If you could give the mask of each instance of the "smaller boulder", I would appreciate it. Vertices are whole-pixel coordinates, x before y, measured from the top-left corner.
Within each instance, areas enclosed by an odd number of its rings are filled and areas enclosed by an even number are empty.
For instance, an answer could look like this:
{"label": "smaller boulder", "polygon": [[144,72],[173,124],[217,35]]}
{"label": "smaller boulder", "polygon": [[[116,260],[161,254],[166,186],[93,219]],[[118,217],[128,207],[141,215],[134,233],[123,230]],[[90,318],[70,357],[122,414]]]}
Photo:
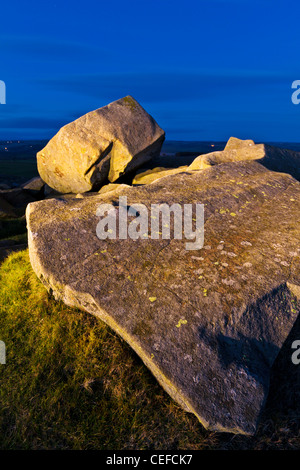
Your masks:
{"label": "smaller boulder", "polygon": [[289,174],[298,180],[300,180],[300,152],[296,152],[288,149],[282,149],[265,144],[255,144],[253,140],[242,140],[232,137],[231,137],[227,143],[224,150],[198,156],[188,168],[191,170],[200,170],[223,163],[230,162],[235,162],[251,160],[255,160],[270,170]]}
{"label": "smaller boulder", "polygon": [[111,183],[104,186],[100,189],[98,193],[101,194],[105,194],[113,192],[118,193],[124,189],[128,188],[131,186],[124,184],[117,184]]}
{"label": "smaller boulder", "polygon": [[169,168],[157,167],[153,169],[147,170],[137,174],[134,178],[132,182],[133,185],[142,185],[149,184],[163,177],[176,174],[181,173],[187,170],[189,166],[182,166],[178,168]]}

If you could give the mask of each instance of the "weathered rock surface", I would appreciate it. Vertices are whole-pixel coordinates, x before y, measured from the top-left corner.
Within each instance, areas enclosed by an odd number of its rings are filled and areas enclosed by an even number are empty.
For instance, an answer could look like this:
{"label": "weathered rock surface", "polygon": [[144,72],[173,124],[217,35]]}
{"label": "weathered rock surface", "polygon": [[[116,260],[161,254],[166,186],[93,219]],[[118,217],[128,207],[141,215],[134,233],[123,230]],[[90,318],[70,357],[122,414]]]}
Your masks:
{"label": "weathered rock surface", "polygon": [[142,185],[151,183],[161,178],[166,176],[184,172],[188,167],[189,166],[181,166],[177,168],[173,168],[155,167],[157,168],[147,170],[136,174],[132,182],[133,185]]}
{"label": "weathered rock surface", "polygon": [[85,115],[61,128],[60,130],[37,155],[38,170],[41,177],[50,187],[62,193],[81,193],[97,188],[108,178],[110,182],[116,181],[120,175],[134,170],[153,157],[158,156],[166,134],[155,121],[130,95]]}
{"label": "weathered rock surface", "polygon": [[[27,209],[27,217],[30,257],[33,268],[46,287],[67,304],[78,307],[98,316],[123,337],[137,353],[169,394],[186,410],[195,414],[207,429],[248,434],[254,434],[268,391],[270,369],[299,314],[300,280],[299,220],[300,206],[300,184],[289,175],[269,171],[257,162],[223,163],[205,171],[171,175],[145,186],[126,188],[116,196],[113,192],[81,199],[60,200],[55,198],[30,204]],[[101,240],[96,237],[96,228],[100,219],[95,213],[101,203],[113,203],[118,217],[121,209],[118,204],[120,195],[127,196],[127,204],[142,203],[150,209],[150,203],[201,203],[205,205],[205,236],[204,247],[198,251],[186,250],[186,239],[157,240],[151,239]]]}
{"label": "weathered rock surface", "polygon": [[98,193],[100,194],[104,194],[110,192],[115,192],[113,193],[119,192],[126,188],[130,188],[130,186],[125,184],[117,184],[111,183],[104,186],[100,189]]}
{"label": "weathered rock surface", "polygon": [[192,170],[201,170],[221,163],[239,161],[255,160],[269,169],[275,171],[287,173],[291,175],[298,180],[300,180],[300,152],[296,152],[291,150],[282,149],[265,144],[255,144],[253,140],[242,140],[232,137],[231,137],[227,143],[224,150],[202,155],[196,158],[188,168]]}

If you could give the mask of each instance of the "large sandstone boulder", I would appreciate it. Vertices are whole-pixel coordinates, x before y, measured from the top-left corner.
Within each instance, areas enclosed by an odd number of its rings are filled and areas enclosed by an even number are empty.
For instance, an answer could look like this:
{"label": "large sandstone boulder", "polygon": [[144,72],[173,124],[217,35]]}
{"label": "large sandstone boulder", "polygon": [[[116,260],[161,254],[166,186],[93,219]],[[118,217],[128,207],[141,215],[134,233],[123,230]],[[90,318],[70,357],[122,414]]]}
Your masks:
{"label": "large sandstone boulder", "polygon": [[[207,429],[247,434],[254,434],[268,392],[270,370],[299,313],[300,283],[299,213],[300,209],[300,184],[289,175],[272,172],[255,162],[238,162],[219,165],[201,172],[183,173],[167,176],[146,186],[125,188],[118,194],[112,192],[81,199],[54,199],[31,203],[27,209],[30,260],[34,270],[49,291],[68,305],[78,307],[99,317],[124,338],[142,359],[168,393],[186,410],[195,414]],[[203,203],[205,208],[205,233],[203,249],[186,250],[186,239],[155,239],[147,237],[144,228],[139,239],[99,239],[95,232],[101,218],[96,213],[101,204],[111,204],[118,221],[126,206],[120,205],[120,196],[127,197],[127,208],[134,203],[145,204],[151,216],[150,203],[183,204]],[[171,219],[171,234],[175,222]]]}
{"label": "large sandstone boulder", "polygon": [[116,181],[120,175],[134,170],[153,157],[159,155],[165,134],[152,117],[132,97],[128,96],[95,111],[91,112],[68,124],[59,131],[37,155],[38,170],[41,177],[50,187],[61,193],[80,193],[96,189],[108,178],[110,182]]}
{"label": "large sandstone boulder", "polygon": [[201,170],[219,164],[227,162],[234,162],[250,160],[255,160],[269,169],[275,171],[287,173],[300,181],[300,152],[296,152],[291,150],[282,149],[265,144],[255,144],[253,140],[242,140],[232,137],[231,137],[227,143],[223,151],[212,152],[208,154],[198,156],[188,168],[192,170]]}

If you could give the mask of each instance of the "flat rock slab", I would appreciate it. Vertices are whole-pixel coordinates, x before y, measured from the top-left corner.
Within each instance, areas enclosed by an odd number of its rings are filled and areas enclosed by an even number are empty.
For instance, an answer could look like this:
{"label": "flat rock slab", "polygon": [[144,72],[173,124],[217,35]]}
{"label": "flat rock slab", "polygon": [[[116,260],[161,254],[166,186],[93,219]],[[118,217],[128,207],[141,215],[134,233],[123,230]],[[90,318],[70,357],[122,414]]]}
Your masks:
{"label": "flat rock slab", "polygon": [[[127,188],[116,194],[112,192],[81,199],[54,199],[31,203],[27,209],[30,259],[34,270],[47,288],[68,305],[78,307],[98,316],[109,325],[131,345],[167,392],[186,410],[195,414],[204,426],[211,430],[248,434],[254,434],[268,392],[270,369],[299,313],[300,258],[299,241],[300,184],[289,175],[272,172],[256,162],[223,163],[205,171],[178,174],[165,177],[149,185]],[[150,203],[199,203],[205,206],[205,236],[203,249],[187,251],[185,239],[156,240],[152,239],[101,240],[95,235],[99,219],[95,213],[101,203],[112,203],[119,215],[119,195],[127,196],[128,205],[141,202],[150,209]]]}
{"label": "flat rock slab", "polygon": [[156,168],[140,172],[137,173],[132,181],[132,185],[139,185],[148,184],[153,182],[161,178],[166,176],[184,172],[187,168],[187,166],[182,166],[178,168],[172,168],[156,167]]}

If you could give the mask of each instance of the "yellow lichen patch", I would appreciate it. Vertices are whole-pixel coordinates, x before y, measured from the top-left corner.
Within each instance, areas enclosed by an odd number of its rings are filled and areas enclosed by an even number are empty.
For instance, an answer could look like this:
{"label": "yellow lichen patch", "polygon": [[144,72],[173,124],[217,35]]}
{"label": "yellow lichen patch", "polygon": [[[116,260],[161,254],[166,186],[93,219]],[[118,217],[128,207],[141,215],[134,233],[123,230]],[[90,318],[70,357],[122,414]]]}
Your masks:
{"label": "yellow lichen patch", "polygon": [[107,252],[106,248],[105,250],[102,250],[101,253],[106,253]]}
{"label": "yellow lichen patch", "polygon": [[219,212],[221,213],[219,214],[225,214],[229,212],[229,209],[227,209],[221,208]]}
{"label": "yellow lichen patch", "polygon": [[229,214],[233,217],[237,215],[233,212],[232,212]]}
{"label": "yellow lichen patch", "polygon": [[149,297],[150,302],[154,302],[158,299],[156,297]]}
{"label": "yellow lichen patch", "polygon": [[128,95],[129,96],[124,97],[123,100],[124,104],[127,106],[133,111],[136,109],[137,105],[135,101],[132,97]]}
{"label": "yellow lichen patch", "polygon": [[205,296],[209,295],[207,293],[207,289],[204,288],[203,291],[203,295]]}
{"label": "yellow lichen patch", "polygon": [[187,320],[183,319],[180,319],[177,325],[175,326],[178,328],[182,327],[180,326],[187,323]]}

